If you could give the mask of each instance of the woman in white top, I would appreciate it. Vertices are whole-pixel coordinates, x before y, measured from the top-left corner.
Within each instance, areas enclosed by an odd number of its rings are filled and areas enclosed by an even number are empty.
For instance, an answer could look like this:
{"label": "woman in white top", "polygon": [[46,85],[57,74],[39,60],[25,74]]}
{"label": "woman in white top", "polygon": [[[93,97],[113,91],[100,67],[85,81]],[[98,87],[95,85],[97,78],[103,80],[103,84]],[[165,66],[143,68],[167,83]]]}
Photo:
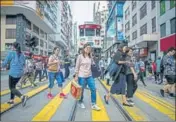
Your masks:
{"label": "woman in white top", "polygon": [[[95,82],[92,76],[91,66],[92,64],[91,52],[91,48],[89,44],[85,44],[83,49],[82,54],[79,55],[76,62],[75,73],[75,80],[76,82],[78,79],[78,83],[82,86],[83,89],[83,91],[87,84],[89,86],[91,93],[91,99],[92,105],[92,109],[99,111],[100,109],[96,104],[96,91]],[[79,104],[81,108],[85,108],[84,104],[83,103],[83,94],[84,90],[82,93],[81,99],[79,100]]]}

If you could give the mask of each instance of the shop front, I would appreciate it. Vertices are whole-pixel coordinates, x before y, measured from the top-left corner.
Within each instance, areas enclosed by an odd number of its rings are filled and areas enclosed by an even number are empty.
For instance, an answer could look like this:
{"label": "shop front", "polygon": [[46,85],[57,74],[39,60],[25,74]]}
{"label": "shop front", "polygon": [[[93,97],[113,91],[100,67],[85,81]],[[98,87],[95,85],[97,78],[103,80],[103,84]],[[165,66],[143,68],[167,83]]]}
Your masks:
{"label": "shop front", "polygon": [[160,39],[160,51],[164,52],[168,52],[166,51],[171,47],[175,47],[176,49],[176,34],[172,34],[174,35],[171,35],[167,37]]}

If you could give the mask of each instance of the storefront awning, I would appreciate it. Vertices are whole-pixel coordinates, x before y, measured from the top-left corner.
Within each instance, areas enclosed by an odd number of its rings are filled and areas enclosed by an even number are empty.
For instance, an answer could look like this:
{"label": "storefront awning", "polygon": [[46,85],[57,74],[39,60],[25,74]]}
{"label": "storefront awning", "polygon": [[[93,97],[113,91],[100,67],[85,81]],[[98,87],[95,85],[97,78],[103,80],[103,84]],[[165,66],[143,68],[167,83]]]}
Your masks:
{"label": "storefront awning", "polygon": [[160,47],[161,51],[166,51],[171,47],[176,47],[176,34],[175,34],[173,35],[172,35],[168,37],[161,39],[160,40]]}

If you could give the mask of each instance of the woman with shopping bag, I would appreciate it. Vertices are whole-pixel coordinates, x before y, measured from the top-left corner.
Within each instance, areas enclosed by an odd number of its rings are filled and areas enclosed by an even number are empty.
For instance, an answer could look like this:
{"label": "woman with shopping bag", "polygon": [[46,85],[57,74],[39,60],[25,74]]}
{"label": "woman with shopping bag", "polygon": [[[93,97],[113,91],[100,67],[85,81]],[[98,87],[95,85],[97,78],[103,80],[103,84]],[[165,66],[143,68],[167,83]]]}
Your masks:
{"label": "woman with shopping bag", "polygon": [[53,54],[49,57],[48,66],[48,74],[49,84],[48,89],[49,87],[49,92],[47,96],[50,100],[51,99],[53,98],[53,94],[52,96],[51,91],[52,87],[53,89],[54,83],[55,78],[58,84],[59,90],[60,92],[59,97],[64,98],[66,98],[66,96],[63,92],[63,89],[62,88],[64,80],[63,79],[62,72],[60,70],[60,61],[58,55],[59,57],[59,51],[60,51],[58,47],[55,47],[53,51]]}
{"label": "woman with shopping bag", "polygon": [[92,65],[91,48],[89,44],[85,44],[83,48],[82,54],[79,55],[76,62],[75,73],[75,81],[78,81],[79,85],[82,86],[82,93],[81,97],[79,101],[79,105],[81,108],[85,108],[85,105],[83,103],[83,98],[84,88],[86,87],[86,83],[89,87],[91,92],[91,96],[92,108],[93,110],[97,110],[97,111],[101,110],[100,107],[97,106],[96,101],[96,90],[94,78],[92,76],[91,65]]}

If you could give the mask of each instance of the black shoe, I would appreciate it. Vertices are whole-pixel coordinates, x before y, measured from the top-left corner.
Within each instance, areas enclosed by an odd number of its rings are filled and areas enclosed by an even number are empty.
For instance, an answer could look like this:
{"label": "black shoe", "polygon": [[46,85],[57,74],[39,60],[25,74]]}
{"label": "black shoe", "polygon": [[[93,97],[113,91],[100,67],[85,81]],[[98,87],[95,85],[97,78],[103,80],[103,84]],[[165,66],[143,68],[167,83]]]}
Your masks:
{"label": "black shoe", "polygon": [[160,89],[160,93],[162,96],[163,98],[164,96],[164,90],[162,89]]}
{"label": "black shoe", "polygon": [[134,107],[132,106],[134,105],[130,104],[123,103],[123,106]]}
{"label": "black shoe", "polygon": [[170,93],[169,95],[170,97],[174,97],[176,96],[172,93]]}
{"label": "black shoe", "polygon": [[7,103],[11,105],[15,104],[14,103],[14,101],[8,101]]}
{"label": "black shoe", "polygon": [[22,99],[22,106],[24,107],[26,104],[26,102],[28,98],[28,96],[23,96]]}
{"label": "black shoe", "polygon": [[106,95],[104,95],[104,99],[106,104],[109,104],[108,100],[106,99]]}

